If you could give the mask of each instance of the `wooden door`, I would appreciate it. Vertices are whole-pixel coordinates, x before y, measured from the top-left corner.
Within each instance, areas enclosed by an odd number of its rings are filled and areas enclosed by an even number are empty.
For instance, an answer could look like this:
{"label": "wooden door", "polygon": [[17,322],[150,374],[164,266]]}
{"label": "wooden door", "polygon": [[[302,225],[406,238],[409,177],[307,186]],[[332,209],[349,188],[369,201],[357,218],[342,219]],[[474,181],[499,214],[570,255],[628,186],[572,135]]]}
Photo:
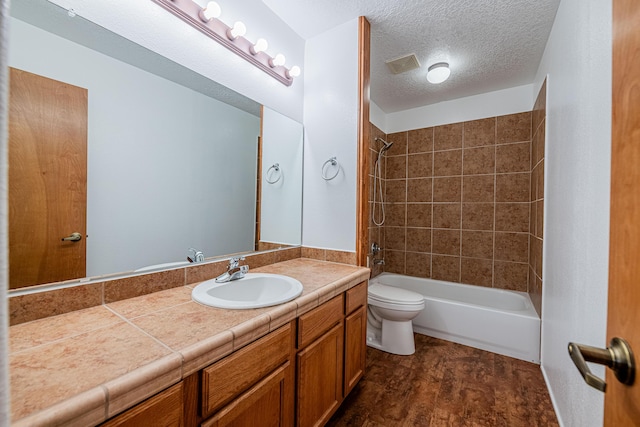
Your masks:
{"label": "wooden door", "polygon": [[366,362],[366,307],[362,306],[357,310],[345,318],[345,342],[344,393],[346,397],[364,374]]}
{"label": "wooden door", "polygon": [[344,328],[341,322],[297,354],[297,425],[301,427],[320,426],[324,425],[338,408],[342,400],[343,338]]}
{"label": "wooden door", "polygon": [[[10,289],[83,277],[86,275],[86,188],[87,166],[87,90],[20,70],[10,69],[9,136],[9,283]],[[61,241],[75,232],[80,233],[80,241]]]}
{"label": "wooden door", "polygon": [[[612,157],[611,196],[608,325],[607,340],[617,336],[627,340],[635,354],[636,366],[640,361],[640,74],[640,2],[636,0],[613,0],[613,76],[612,99]],[[605,426],[619,427],[640,425],[640,376],[637,371],[635,382],[632,386],[625,386],[617,381],[611,370],[607,369],[606,377],[607,389],[605,396]]]}

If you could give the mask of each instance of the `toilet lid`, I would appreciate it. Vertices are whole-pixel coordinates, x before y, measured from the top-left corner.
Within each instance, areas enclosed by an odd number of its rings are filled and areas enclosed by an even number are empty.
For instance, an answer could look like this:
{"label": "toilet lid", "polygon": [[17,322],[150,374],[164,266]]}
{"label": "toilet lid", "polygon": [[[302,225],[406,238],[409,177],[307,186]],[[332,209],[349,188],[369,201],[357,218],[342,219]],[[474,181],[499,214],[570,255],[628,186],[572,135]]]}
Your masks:
{"label": "toilet lid", "polygon": [[421,294],[400,288],[375,283],[369,285],[368,292],[368,297],[376,300],[396,303],[399,304],[417,304],[423,302],[424,298]]}

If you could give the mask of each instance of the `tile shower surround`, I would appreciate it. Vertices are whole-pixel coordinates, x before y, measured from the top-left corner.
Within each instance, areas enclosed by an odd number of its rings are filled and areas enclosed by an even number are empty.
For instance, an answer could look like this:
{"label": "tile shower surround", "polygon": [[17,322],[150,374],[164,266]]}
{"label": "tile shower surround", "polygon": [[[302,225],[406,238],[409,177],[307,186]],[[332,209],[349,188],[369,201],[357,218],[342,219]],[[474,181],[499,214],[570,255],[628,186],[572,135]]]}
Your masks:
{"label": "tile shower surround", "polygon": [[529,281],[528,290],[534,306],[539,315],[541,314],[542,286],[542,255],[543,233],[544,187],[544,165],[546,110],[546,79],[537,97],[532,114],[531,170],[530,207],[529,252]]}
{"label": "tile shower surround", "polygon": [[[529,244],[532,111],[515,114],[414,130],[386,135],[372,125],[371,153],[373,157],[379,144],[373,139],[378,135],[395,144],[386,154],[383,177],[386,219],[383,228],[370,224],[370,239],[376,239],[384,249],[384,271],[490,287],[527,291],[529,278]],[[373,188],[373,170],[369,178]],[[374,275],[380,270],[372,266]],[[377,202],[372,208],[381,209]]]}

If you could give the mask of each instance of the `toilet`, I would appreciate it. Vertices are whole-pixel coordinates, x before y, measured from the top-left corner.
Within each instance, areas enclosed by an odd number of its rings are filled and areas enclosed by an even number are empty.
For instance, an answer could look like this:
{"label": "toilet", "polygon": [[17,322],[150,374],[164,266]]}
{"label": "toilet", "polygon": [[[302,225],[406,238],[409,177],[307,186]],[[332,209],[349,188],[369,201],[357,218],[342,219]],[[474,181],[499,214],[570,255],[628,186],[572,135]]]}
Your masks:
{"label": "toilet", "polygon": [[415,292],[378,283],[369,284],[368,294],[367,339],[367,345],[386,352],[399,355],[412,355],[415,351],[415,346],[412,325],[412,321],[425,307],[424,296]]}

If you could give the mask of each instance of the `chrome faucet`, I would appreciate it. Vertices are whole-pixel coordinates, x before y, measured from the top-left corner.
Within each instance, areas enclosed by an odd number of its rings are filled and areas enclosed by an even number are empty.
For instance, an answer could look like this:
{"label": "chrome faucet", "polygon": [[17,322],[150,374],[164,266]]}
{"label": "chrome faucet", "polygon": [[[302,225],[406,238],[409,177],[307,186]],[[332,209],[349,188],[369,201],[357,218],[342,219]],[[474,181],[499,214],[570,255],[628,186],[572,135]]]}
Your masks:
{"label": "chrome faucet", "polygon": [[188,250],[189,254],[187,257],[187,260],[192,263],[196,263],[203,262],[205,258],[203,252],[195,249],[196,248],[191,248]]}
{"label": "chrome faucet", "polygon": [[231,281],[243,278],[249,270],[249,265],[244,265],[240,266],[239,262],[246,259],[243,255],[242,257],[234,257],[230,259],[227,271],[222,274],[214,280],[218,283],[222,283]]}

